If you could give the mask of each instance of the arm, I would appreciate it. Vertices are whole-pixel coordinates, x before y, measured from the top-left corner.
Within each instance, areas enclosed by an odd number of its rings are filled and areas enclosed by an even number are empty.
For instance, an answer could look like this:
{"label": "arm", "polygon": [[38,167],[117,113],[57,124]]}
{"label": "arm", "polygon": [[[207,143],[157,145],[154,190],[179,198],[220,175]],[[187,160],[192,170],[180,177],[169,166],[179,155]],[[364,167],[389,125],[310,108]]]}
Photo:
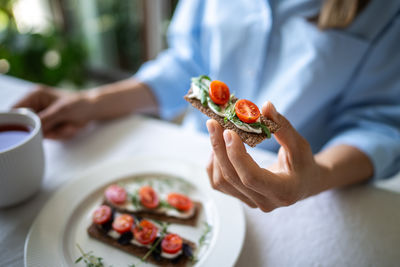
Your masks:
{"label": "arm", "polygon": [[371,161],[365,154],[355,147],[348,145],[337,145],[328,148],[315,155],[314,158],[318,165],[325,170],[323,176],[315,193],[316,193],[333,188],[345,186],[362,182],[367,180],[373,176],[373,166]]}
{"label": "arm", "polygon": [[92,106],[91,119],[96,120],[111,119],[126,115],[135,112],[154,114],[158,114],[158,105],[155,97],[150,88],[146,85],[137,81],[136,79],[131,78],[103,86],[83,93],[82,97],[87,98],[87,101],[91,102]]}

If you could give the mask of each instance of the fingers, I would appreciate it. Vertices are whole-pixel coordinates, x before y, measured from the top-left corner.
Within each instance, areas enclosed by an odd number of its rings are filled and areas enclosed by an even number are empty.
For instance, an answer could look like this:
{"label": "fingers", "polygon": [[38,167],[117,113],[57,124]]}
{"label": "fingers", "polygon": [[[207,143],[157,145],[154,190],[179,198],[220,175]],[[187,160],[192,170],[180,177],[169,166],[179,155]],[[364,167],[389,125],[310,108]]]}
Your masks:
{"label": "fingers", "polygon": [[54,99],[56,98],[52,91],[48,89],[48,87],[42,85],[38,85],[37,87],[20,100],[15,104],[14,104],[13,108],[19,108],[24,107],[29,108],[35,111],[35,112],[39,112],[44,109],[51,104]]}
{"label": "fingers", "polygon": [[50,131],[46,132],[44,132],[44,137],[47,138],[55,140],[64,140],[69,139],[75,136],[85,125],[72,124],[70,123],[68,124],[63,124],[58,126]]}
{"label": "fingers", "polygon": [[249,206],[253,208],[256,208],[257,206],[253,201],[240,192],[234,187],[224,178],[219,164],[217,159],[216,159],[214,155],[213,166],[213,172],[212,170],[213,175],[210,181],[213,188],[226,194],[228,194],[239,199],[243,202],[247,204]]}
{"label": "fingers", "polygon": [[42,111],[38,114],[41,120],[42,124],[43,131],[46,133],[55,128],[66,118],[63,117],[67,114],[66,113],[61,111],[65,107],[60,103],[62,102],[57,102]]}
{"label": "fingers", "polygon": [[[239,177],[227,154],[227,151],[225,146],[225,142],[223,138],[223,130],[221,126],[214,120],[208,120],[207,123],[207,127],[210,133],[211,142],[215,156],[214,161],[218,161],[219,165],[219,169],[217,170],[214,169],[213,172],[219,171],[226,182],[228,183],[239,192],[248,198],[259,206],[261,206],[257,203],[261,203],[265,202],[265,197],[260,193],[245,186]],[[252,170],[248,169],[249,173]],[[215,173],[212,175],[215,176]],[[218,182],[222,182],[222,180]]]}
{"label": "fingers", "polygon": [[[39,85],[38,87],[14,105],[15,108],[24,107],[30,108],[34,110],[38,114],[41,119],[43,132],[46,137],[51,136],[70,136],[75,130],[81,127],[70,126],[68,122],[65,121],[66,112],[63,112],[65,105],[53,91],[44,86]],[[54,130],[58,127],[57,131]],[[59,125],[64,124],[66,125]]]}
{"label": "fingers", "polygon": [[260,168],[258,165],[247,152],[243,143],[237,133],[233,131],[229,130],[224,130],[223,137],[225,141],[226,150],[229,160],[232,164],[242,183],[247,187],[261,194],[265,194],[266,192],[265,188],[269,188],[270,186],[269,180],[274,179],[274,175],[268,171]]}
{"label": "fingers", "polygon": [[237,187],[241,187],[242,184],[235,170],[230,162],[228,157],[226,151],[225,143],[222,136],[223,128],[214,120],[208,120],[206,125],[210,134],[211,142],[213,149],[214,153],[220,164],[222,172],[228,181],[232,184]]}
{"label": "fingers", "polygon": [[275,138],[280,145],[288,152],[290,158],[295,161],[300,160],[304,157],[304,152],[308,153],[310,151],[310,147],[308,143],[296,130],[286,118],[276,111],[275,106],[269,101],[263,105],[262,110],[263,115],[277,123],[281,128],[274,134]]}
{"label": "fingers", "polygon": [[23,107],[30,108],[36,112],[40,111],[40,104],[38,99],[40,92],[41,89],[37,88],[36,89],[32,91],[25,96],[21,99],[15,104],[14,104],[13,108],[19,108]]}

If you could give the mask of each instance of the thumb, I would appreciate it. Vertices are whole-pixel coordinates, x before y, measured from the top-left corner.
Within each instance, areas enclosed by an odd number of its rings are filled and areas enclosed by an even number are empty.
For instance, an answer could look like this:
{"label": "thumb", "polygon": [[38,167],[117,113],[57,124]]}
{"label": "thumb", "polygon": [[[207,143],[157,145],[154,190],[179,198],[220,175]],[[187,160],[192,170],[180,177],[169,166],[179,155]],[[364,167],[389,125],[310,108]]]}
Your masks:
{"label": "thumb", "polygon": [[267,117],[277,123],[280,127],[278,131],[274,133],[275,138],[280,145],[288,152],[290,156],[296,158],[300,158],[304,156],[303,154],[305,149],[309,149],[309,144],[297,131],[285,117],[276,111],[276,109],[272,103],[268,101],[267,103],[263,105],[262,110],[263,116]]}

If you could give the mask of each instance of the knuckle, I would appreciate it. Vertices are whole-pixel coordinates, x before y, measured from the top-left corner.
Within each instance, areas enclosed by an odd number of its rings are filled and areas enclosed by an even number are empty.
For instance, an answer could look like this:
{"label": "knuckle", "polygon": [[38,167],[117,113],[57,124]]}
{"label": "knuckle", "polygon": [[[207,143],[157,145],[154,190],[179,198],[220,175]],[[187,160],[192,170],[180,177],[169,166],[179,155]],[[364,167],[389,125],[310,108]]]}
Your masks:
{"label": "knuckle", "polygon": [[211,162],[207,164],[206,169],[207,172],[209,176],[210,176],[210,175],[212,172],[213,166]]}
{"label": "knuckle", "polygon": [[245,202],[249,207],[253,209],[258,208],[256,207],[258,206],[253,203],[249,202]]}
{"label": "knuckle", "polygon": [[51,89],[47,86],[43,85],[40,85],[36,86],[34,90],[33,89],[32,94],[39,95],[51,93]]}
{"label": "knuckle", "polygon": [[246,176],[241,179],[244,186],[247,187],[253,187],[254,185],[254,178],[250,175],[248,175]]}
{"label": "knuckle", "polygon": [[229,158],[229,159],[233,165],[240,164],[240,163],[245,161],[249,156],[248,153],[238,149],[232,147],[228,147],[227,150],[227,154]]}
{"label": "knuckle", "polygon": [[311,151],[311,148],[309,143],[305,138],[301,136],[299,143],[299,145],[301,149],[301,150],[306,151]]}
{"label": "knuckle", "polygon": [[214,178],[214,184],[215,188],[213,189],[221,189],[225,187],[226,185],[226,183],[224,179],[220,178],[216,178],[215,180]]}
{"label": "knuckle", "polygon": [[212,181],[210,181],[211,186],[214,190],[218,190],[214,182]]}
{"label": "knuckle", "polygon": [[222,144],[219,142],[218,141],[215,137],[211,137],[211,144],[214,151],[220,151],[222,148]]}
{"label": "knuckle", "polygon": [[260,205],[258,206],[260,210],[266,213],[268,213],[274,210],[274,207],[266,205]]}
{"label": "knuckle", "polygon": [[290,123],[283,115],[279,114],[279,118],[278,120],[281,127],[282,128],[286,130],[287,129],[291,128],[291,124]]}
{"label": "knuckle", "polygon": [[288,193],[284,194],[281,194],[277,196],[277,200],[279,201],[280,205],[284,206],[288,206],[292,205],[298,201],[297,197],[292,193]]}

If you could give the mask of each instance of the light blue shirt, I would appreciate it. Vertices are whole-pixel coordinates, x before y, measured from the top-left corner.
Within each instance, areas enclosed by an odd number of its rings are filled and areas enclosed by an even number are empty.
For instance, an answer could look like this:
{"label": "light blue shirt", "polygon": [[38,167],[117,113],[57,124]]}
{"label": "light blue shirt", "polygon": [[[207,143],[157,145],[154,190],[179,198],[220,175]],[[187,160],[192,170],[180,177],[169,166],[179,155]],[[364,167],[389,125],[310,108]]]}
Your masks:
{"label": "light blue shirt", "polygon": [[[182,0],[179,4],[169,29],[169,49],[163,52],[154,60],[143,65],[135,77],[152,87],[159,102],[163,118],[169,119],[188,106],[183,98],[190,86],[190,77],[207,74],[212,78],[224,81],[239,98],[245,98],[254,102],[260,107],[268,100],[275,104],[277,110],[289,119],[293,125],[309,142],[314,152],[336,144],[347,144],[356,147],[368,155],[374,165],[374,178],[384,178],[393,174],[400,169],[400,0],[371,0],[369,4],[349,27],[343,30],[320,30],[306,19],[319,13],[321,1],[299,0],[274,1],[258,0],[209,0]],[[192,109],[186,123],[195,122],[199,130],[205,130],[205,116]],[[276,151],[280,147],[275,140],[263,141],[258,147]]]}

